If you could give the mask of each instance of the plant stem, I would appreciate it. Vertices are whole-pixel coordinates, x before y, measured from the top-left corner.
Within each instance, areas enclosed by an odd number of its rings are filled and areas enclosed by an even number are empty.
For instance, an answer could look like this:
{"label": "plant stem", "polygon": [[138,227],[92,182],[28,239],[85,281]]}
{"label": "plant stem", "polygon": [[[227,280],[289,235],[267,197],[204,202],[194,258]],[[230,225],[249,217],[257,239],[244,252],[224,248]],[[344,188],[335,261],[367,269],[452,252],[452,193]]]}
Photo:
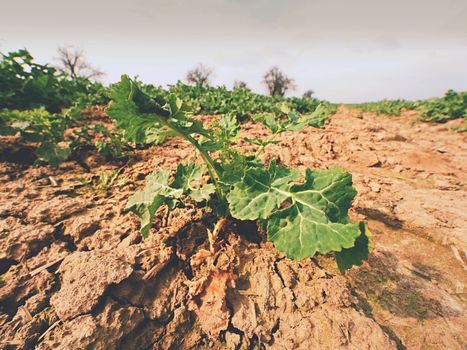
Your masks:
{"label": "plant stem", "polygon": [[207,166],[208,170],[208,171],[213,179],[214,182],[217,183],[217,181],[220,177],[219,173],[218,173],[214,163],[214,161],[206,151],[204,151],[197,141],[198,140],[194,139],[191,135],[183,134],[184,133],[180,134],[187,139],[200,153]]}
{"label": "plant stem", "polygon": [[277,137],[277,136],[283,131],[279,129],[279,130],[274,133],[266,140],[264,144],[259,147],[255,154],[255,158],[257,158],[264,150],[266,146],[267,145]]}
{"label": "plant stem", "polygon": [[225,226],[226,222],[226,218],[221,218],[215,225],[212,233],[208,228],[208,235],[210,247],[210,251],[213,256],[215,252],[215,245],[216,241],[221,229]]}
{"label": "plant stem", "polygon": [[206,151],[202,149],[202,148],[195,138],[188,134],[183,131],[176,126],[170,123],[163,117],[156,115],[157,118],[160,123],[168,127],[173,130],[179,135],[185,139],[191,144],[199,151],[201,156],[207,167],[208,172],[216,188],[216,192],[221,196],[221,190],[218,183],[220,176],[215,166],[214,160],[210,156]]}

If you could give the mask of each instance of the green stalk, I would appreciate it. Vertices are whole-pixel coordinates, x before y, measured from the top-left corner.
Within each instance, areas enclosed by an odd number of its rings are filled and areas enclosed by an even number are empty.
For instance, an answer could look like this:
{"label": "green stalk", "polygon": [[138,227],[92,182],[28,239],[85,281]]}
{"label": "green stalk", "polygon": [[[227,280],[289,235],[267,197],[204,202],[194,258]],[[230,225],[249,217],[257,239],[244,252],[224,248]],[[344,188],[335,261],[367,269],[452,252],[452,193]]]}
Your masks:
{"label": "green stalk", "polygon": [[255,154],[256,159],[264,150],[266,146],[267,144],[268,146],[269,142],[274,141],[274,140],[282,131],[283,130],[278,130],[268,138],[264,144],[259,147]]}
{"label": "green stalk", "polygon": [[182,136],[190,142],[200,153],[200,154],[207,166],[208,171],[214,182],[217,187],[217,181],[219,180],[220,176],[215,166],[214,161],[209,155],[208,153],[204,151],[197,141],[197,140],[192,137],[192,136],[187,134],[181,133],[178,130],[174,129],[176,131]]}
{"label": "green stalk", "polygon": [[216,192],[221,196],[221,191],[220,187],[218,183],[220,176],[215,166],[214,161],[206,151],[202,149],[197,140],[190,135],[184,132],[176,126],[170,123],[163,117],[156,115],[156,117],[160,123],[168,127],[174,131],[189,142],[199,151],[201,156],[207,167],[208,172],[216,188]]}

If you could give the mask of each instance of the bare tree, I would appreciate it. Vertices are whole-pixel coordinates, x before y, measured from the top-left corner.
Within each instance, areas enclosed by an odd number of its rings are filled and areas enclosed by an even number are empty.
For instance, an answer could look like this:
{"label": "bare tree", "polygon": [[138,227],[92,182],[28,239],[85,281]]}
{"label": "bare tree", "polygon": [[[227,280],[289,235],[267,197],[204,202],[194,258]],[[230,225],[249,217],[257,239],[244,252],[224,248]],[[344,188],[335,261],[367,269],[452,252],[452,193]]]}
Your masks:
{"label": "bare tree", "polygon": [[207,67],[200,63],[195,67],[195,68],[187,72],[186,79],[189,84],[197,84],[201,86],[208,86],[213,75],[213,71],[211,68]]}
{"label": "bare tree", "polygon": [[295,85],[294,80],[288,77],[276,66],[269,69],[263,77],[263,83],[265,84],[268,91],[271,96],[284,96],[287,91],[295,89]]}
{"label": "bare tree", "polygon": [[234,89],[248,89],[248,87],[246,83],[246,82],[238,80],[235,80],[233,85]]}
{"label": "bare tree", "polygon": [[68,74],[73,80],[79,77],[83,77],[89,79],[97,79],[105,75],[103,72],[91,66],[86,60],[85,55],[83,50],[72,46],[65,47],[59,47],[58,50],[59,57],[58,58],[59,64],[58,69],[62,72]]}
{"label": "bare tree", "polygon": [[302,97],[305,98],[312,98],[312,96],[315,92],[311,89],[308,89],[310,90],[306,90],[303,94]]}

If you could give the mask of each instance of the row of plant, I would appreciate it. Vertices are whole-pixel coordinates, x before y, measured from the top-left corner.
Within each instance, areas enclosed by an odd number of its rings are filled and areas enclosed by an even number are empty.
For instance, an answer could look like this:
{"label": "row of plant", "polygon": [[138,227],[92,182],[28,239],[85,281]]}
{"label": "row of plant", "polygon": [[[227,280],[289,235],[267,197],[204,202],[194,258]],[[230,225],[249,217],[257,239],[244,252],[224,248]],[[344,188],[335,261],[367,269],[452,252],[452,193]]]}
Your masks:
{"label": "row of plant", "polygon": [[[63,108],[68,108],[73,105],[80,107],[96,104],[105,104],[109,101],[107,88],[97,82],[92,82],[88,78],[77,76],[71,76],[48,64],[38,64],[27,50],[19,50],[5,54],[1,54],[0,67],[0,108],[24,110],[43,107],[50,112],[55,113],[61,112]],[[271,96],[257,94],[246,88],[235,88],[231,91],[224,86],[218,87],[203,86],[203,84],[187,85],[179,81],[177,84],[169,86],[168,89],[152,85],[144,85],[144,89],[147,94],[154,97],[173,95],[181,99],[192,108],[195,113],[206,114],[217,114],[234,113],[240,119],[250,117],[254,114],[266,112],[277,112],[284,103],[291,109],[301,113],[312,113],[319,104],[327,103],[310,97],[306,98]]]}
{"label": "row of plant", "polygon": [[[107,87],[83,77],[67,75],[48,65],[35,62],[27,50],[20,50],[2,56],[0,63],[0,135],[9,135],[20,134],[25,142],[33,142],[39,144],[36,153],[38,159],[55,165],[62,161],[71,157],[81,148],[94,148],[106,155],[120,157],[123,153],[122,149],[142,145],[159,144],[174,133],[171,129],[153,126],[137,132],[124,120],[114,118],[118,130],[111,131],[102,125],[89,126],[80,121],[82,108],[92,105],[107,105],[111,92]],[[310,97],[300,98],[295,97],[267,96],[257,94],[244,87],[240,87],[229,90],[224,87],[211,87],[198,84],[191,86],[180,82],[165,89],[152,85],[146,85],[135,82],[142,91],[156,101],[163,101],[173,97],[180,99],[196,114],[233,114],[238,122],[247,118],[266,121],[277,117],[284,118],[293,113],[297,115],[314,115],[316,126],[322,127],[328,115],[336,110],[336,105]],[[420,110],[422,121],[444,122],[453,118],[466,117],[467,113],[466,103],[467,95],[449,90],[444,97],[415,102],[410,102],[401,100],[385,101],[355,105],[362,110],[374,112],[379,114],[398,115],[403,108]],[[65,136],[65,129],[78,126],[73,137]],[[92,139],[96,134],[101,137],[97,141]],[[263,147],[261,140],[256,140],[258,146]]]}
{"label": "row of plant", "polygon": [[[88,124],[87,120],[81,119],[80,108],[72,107],[64,110],[60,113],[50,113],[44,107],[27,110],[14,110],[6,109],[0,110],[0,136],[11,135],[19,135],[21,141],[38,145],[35,152],[38,161],[45,162],[55,166],[61,162],[71,158],[84,149],[93,149],[106,156],[119,159],[134,147],[160,144],[168,137],[178,135],[162,125],[155,124],[149,121],[149,127],[143,129],[128,122],[127,118],[120,115],[110,114],[115,124],[116,128],[101,124]],[[323,127],[328,115],[332,110],[325,105],[318,106],[313,113],[301,114],[291,110],[287,105],[283,104],[278,107],[278,113],[266,113],[253,115],[254,119],[267,124],[277,116],[284,117],[292,115],[296,118],[306,117],[317,127]],[[258,140],[246,139],[263,148],[275,140]],[[239,127],[239,123],[234,113],[228,113],[233,119]],[[163,98],[159,95],[158,100]]]}
{"label": "row of plant", "polygon": [[456,92],[453,90],[448,90],[442,98],[432,98],[416,102],[416,110],[420,112],[421,115],[419,119],[426,122],[436,122],[443,123],[453,119],[462,118],[467,118],[467,92]]}
{"label": "row of plant", "polygon": [[260,113],[279,113],[283,105],[287,105],[288,108],[299,113],[311,113],[320,105],[326,105],[329,110],[335,110],[337,106],[331,104],[311,97],[307,98],[273,96],[269,96],[257,94],[246,88],[239,87],[232,90],[227,89],[225,86],[216,87],[204,86],[197,84],[193,86],[185,84],[179,81],[176,85],[171,85],[166,89],[152,85],[144,85],[143,89],[146,94],[155,98],[159,97],[166,98],[170,95],[175,96],[185,102],[195,113],[204,114],[219,114],[234,113],[239,120],[250,118],[254,115]]}
{"label": "row of plant", "polygon": [[399,116],[403,109],[407,109],[409,110],[414,109],[415,105],[414,103],[409,101],[403,100],[380,100],[382,101],[371,102],[356,104],[351,104],[348,106],[356,108],[364,112],[370,112],[375,113],[380,115]]}
{"label": "row of plant", "polygon": [[[21,135],[23,141],[36,143],[38,147],[36,151],[37,159],[55,165],[71,157],[80,149],[92,147],[105,154],[120,157],[124,148],[161,143],[174,133],[169,130],[154,127],[146,129],[144,135],[133,132],[132,127],[116,118],[117,131],[111,131],[102,125],[87,126],[85,121],[80,121],[83,108],[94,105],[106,105],[109,100],[110,90],[101,84],[93,82],[86,78],[64,73],[47,64],[38,64],[27,50],[21,50],[2,55],[0,63],[0,135]],[[180,82],[166,89],[150,85],[138,84],[142,89],[155,100],[166,99],[172,95],[182,100],[196,114],[234,114],[237,120],[248,118],[267,118],[264,113],[273,113],[280,116],[289,111],[309,114],[320,108],[314,115],[319,126],[323,125],[328,114],[334,111],[336,106],[310,98],[296,98],[270,97],[256,94],[245,88],[238,88],[231,91],[223,87],[205,87],[200,85],[190,86]],[[65,137],[66,128],[74,127],[74,133]],[[100,136],[99,140],[94,140],[96,133]]]}
{"label": "row of plant", "polygon": [[420,115],[419,120],[426,122],[435,122],[442,123],[459,118],[467,118],[467,92],[457,92],[453,90],[449,90],[440,98],[431,98],[423,100],[414,101],[398,100],[384,100],[375,102],[356,104],[351,104],[350,106],[365,112],[372,112],[377,114],[393,116],[398,116],[403,109],[417,111]]}

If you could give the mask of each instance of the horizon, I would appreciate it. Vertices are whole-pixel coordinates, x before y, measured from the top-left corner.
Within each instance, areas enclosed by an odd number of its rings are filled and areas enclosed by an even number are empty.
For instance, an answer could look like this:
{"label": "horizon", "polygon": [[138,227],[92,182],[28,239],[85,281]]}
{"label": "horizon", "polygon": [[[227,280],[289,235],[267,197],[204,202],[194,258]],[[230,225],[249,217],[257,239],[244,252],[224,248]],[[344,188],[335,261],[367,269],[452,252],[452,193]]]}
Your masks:
{"label": "horizon", "polygon": [[[102,81],[106,84],[118,81],[121,74],[137,76],[145,83],[164,86],[185,80],[186,72],[201,63],[213,69],[215,73],[210,85],[231,88],[234,80],[244,80],[252,91],[262,94],[266,92],[261,80],[266,70],[276,65],[295,82],[298,88],[286,96],[299,96],[309,88],[315,91],[314,97],[337,103],[355,103],[389,99],[417,100],[442,95],[449,89],[467,91],[467,20],[467,3],[461,0],[437,1],[413,1],[407,4],[400,0],[387,3],[359,0],[352,3],[341,1],[316,1],[312,3],[300,0],[253,0],[205,0],[184,5],[182,0],[135,1],[131,3],[120,0],[95,2],[84,0],[74,10],[71,18],[69,6],[57,0],[46,0],[39,3],[29,0],[21,3],[7,3],[0,15],[0,51],[5,53],[23,48],[28,49],[38,62],[56,64],[57,47],[71,45],[83,49],[88,62],[106,74]],[[17,20],[16,13],[21,13],[21,21]]]}

